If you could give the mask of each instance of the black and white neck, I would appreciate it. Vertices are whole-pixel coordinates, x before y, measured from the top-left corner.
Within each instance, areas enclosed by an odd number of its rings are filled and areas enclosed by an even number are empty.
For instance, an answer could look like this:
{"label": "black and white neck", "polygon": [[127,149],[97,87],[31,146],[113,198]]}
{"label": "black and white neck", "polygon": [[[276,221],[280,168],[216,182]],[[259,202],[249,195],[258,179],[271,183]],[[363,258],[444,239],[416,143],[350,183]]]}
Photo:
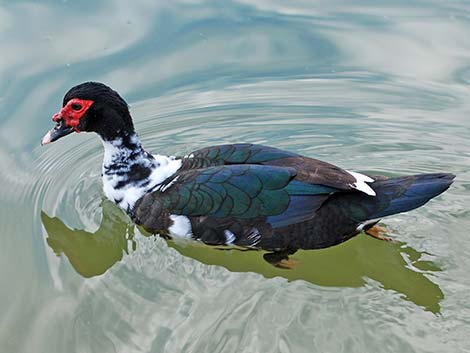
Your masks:
{"label": "black and white neck", "polygon": [[104,149],[103,170],[102,168],[103,188],[104,192],[107,198],[114,202],[127,212],[131,212],[136,201],[146,193],[157,188],[161,184],[168,178],[175,174],[181,166],[181,160],[171,156],[156,155],[152,155],[144,150],[135,132],[129,133],[122,133],[121,136],[110,139],[102,138]]}

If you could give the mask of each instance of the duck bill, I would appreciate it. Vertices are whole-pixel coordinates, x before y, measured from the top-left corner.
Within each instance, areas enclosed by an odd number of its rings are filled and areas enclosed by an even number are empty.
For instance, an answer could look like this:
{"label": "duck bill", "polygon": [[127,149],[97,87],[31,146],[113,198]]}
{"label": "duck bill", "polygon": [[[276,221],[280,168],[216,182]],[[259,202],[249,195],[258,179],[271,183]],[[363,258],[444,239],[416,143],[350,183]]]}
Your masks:
{"label": "duck bill", "polygon": [[67,126],[62,122],[64,121],[60,121],[55,127],[45,134],[41,141],[41,145],[45,145],[53,142],[63,137],[68,135],[74,131],[71,127]]}

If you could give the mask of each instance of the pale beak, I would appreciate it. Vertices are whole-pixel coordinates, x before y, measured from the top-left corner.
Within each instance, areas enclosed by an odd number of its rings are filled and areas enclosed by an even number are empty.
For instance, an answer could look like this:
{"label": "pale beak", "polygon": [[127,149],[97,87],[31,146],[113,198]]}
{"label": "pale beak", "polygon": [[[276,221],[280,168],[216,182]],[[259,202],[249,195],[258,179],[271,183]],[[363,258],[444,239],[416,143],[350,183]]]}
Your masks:
{"label": "pale beak", "polygon": [[55,127],[45,134],[41,141],[41,145],[45,145],[55,141],[73,132],[73,128],[69,127],[64,124],[63,120],[59,120],[61,121],[58,121]]}

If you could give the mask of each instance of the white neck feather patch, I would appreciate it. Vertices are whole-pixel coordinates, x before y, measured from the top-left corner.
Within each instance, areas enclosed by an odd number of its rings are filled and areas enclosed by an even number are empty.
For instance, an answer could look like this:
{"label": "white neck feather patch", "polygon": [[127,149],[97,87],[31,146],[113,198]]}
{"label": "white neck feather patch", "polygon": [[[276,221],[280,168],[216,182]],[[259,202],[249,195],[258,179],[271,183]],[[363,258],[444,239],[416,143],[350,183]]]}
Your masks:
{"label": "white neck feather patch", "polygon": [[110,141],[103,141],[104,151],[103,167],[102,171],[103,187],[104,192],[107,198],[114,202],[127,212],[131,211],[136,201],[146,193],[153,189],[164,181],[169,177],[178,171],[181,166],[181,160],[170,156],[155,155],[153,156],[144,151],[136,135],[133,135],[125,142],[120,138]]}

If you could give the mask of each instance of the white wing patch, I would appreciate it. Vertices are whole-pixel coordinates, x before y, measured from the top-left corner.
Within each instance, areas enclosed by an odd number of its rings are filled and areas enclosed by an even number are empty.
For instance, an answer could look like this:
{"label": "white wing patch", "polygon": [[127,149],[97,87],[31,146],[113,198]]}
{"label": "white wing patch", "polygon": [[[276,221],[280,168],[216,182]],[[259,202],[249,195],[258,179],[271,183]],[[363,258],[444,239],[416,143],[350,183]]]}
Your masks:
{"label": "white wing patch", "polygon": [[369,225],[377,223],[381,219],[371,219],[373,220],[368,220],[359,224],[356,229],[357,231],[361,232],[363,231],[365,227],[369,226]]}
{"label": "white wing patch", "polygon": [[356,182],[348,185],[371,196],[376,196],[376,195],[375,191],[366,183],[373,183],[375,180],[368,176],[355,172],[345,170],[356,179]]}
{"label": "white wing patch", "polygon": [[170,187],[178,180],[179,176],[178,174],[174,179],[171,180],[168,184],[164,185],[158,189],[159,191],[164,192]]}
{"label": "white wing patch", "polygon": [[171,235],[172,235],[179,238],[190,239],[192,238],[192,229],[190,221],[188,217],[181,215],[170,215],[170,219],[171,219],[173,223],[168,229]]}
{"label": "white wing patch", "polygon": [[250,243],[249,246],[253,246],[252,247],[257,245],[261,239],[261,235],[258,229],[256,228],[252,228],[250,231],[250,232],[247,237]]}
{"label": "white wing patch", "polygon": [[233,243],[236,239],[236,237],[234,233],[227,229],[225,230],[224,231],[224,235],[226,239],[226,242],[224,242],[228,245],[233,244]]}

